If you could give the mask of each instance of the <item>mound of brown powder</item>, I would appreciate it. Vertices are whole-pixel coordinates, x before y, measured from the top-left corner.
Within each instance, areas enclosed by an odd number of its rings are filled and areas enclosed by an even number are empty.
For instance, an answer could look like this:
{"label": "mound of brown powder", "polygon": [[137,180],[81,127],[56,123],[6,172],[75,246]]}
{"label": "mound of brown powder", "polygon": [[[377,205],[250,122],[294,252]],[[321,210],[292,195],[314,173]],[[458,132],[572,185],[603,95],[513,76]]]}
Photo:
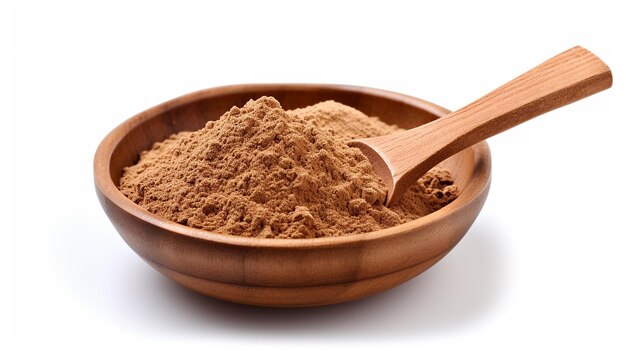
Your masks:
{"label": "mound of brown powder", "polygon": [[419,180],[394,207],[384,207],[386,189],[361,151],[345,144],[350,139],[388,134],[400,129],[334,101],[328,101],[301,109],[285,111],[273,97],[263,97],[249,102],[242,108],[233,107],[218,120],[208,122],[204,128],[194,132],[182,132],[154,145],[151,150],[143,152],[137,164],[126,168],[120,182],[120,190],[129,198],[149,211],[170,220],[189,226],[226,234],[272,238],[310,238],[345,235],[372,231],[400,224],[428,214],[444,206],[456,198],[458,191],[447,171],[435,168]]}

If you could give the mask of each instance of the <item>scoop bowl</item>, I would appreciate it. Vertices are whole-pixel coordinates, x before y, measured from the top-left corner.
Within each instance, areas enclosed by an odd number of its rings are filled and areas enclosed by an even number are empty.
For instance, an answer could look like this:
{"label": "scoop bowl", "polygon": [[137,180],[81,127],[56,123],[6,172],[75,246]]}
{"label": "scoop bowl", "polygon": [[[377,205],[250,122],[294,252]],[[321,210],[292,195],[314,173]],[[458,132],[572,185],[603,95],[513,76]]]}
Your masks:
{"label": "scoop bowl", "polygon": [[370,116],[378,116],[381,120],[405,128],[412,128],[432,121],[449,113],[446,109],[418,98],[376,89],[352,86],[307,84],[256,84],[219,87],[198,91],[166,102],[131,117],[108,134],[99,145],[94,158],[94,176],[96,192],[106,214],[126,243],[147,263],[166,276],[186,287],[212,297],[233,302],[254,305],[284,307],[327,305],[362,298],[393,287],[422,273],[444,257],[463,237],[478,215],[488,195],[491,171],[491,157],[485,141],[460,151],[442,162],[441,166],[450,171],[460,191],[459,197],[447,206],[422,218],[379,231],[338,237],[307,239],[271,239],[230,236],[189,227],[164,219],[145,210],[124,196],[117,188],[123,169],[137,162],[140,152],[176,132],[199,129],[208,121],[217,119],[233,106],[241,106],[249,100],[272,95],[287,109],[303,107],[331,99],[357,109]]}

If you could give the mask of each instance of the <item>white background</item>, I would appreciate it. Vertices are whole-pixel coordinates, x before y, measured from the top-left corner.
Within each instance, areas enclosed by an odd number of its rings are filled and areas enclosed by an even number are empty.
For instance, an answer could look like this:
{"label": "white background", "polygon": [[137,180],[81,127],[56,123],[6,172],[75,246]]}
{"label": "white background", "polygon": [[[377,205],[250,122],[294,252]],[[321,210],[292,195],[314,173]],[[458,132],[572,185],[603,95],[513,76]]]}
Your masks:
{"label": "white background", "polygon": [[[167,349],[225,343],[234,346],[348,347],[429,346],[444,349],[560,348],[614,349],[623,344],[625,305],[624,175],[623,171],[625,72],[625,8],[616,1],[520,2],[359,2],[317,1],[308,3],[250,2],[119,2],[17,1],[1,5],[2,61],[2,203],[2,342],[16,349],[38,346],[138,347],[145,344]],[[273,310],[234,305],[206,298],[187,291],[164,278],[141,261],[119,237],[100,208],[93,189],[91,161],[98,143],[112,128],[134,114],[166,100],[202,88],[249,82],[321,82],[372,86],[417,96],[455,110],[544,60],[575,45],[583,45],[605,60],[614,71],[615,88],[530,122],[489,140],[493,155],[493,183],[487,203],[473,227],[457,248],[435,267],[406,284],[366,300],[336,306],[297,310]]]}

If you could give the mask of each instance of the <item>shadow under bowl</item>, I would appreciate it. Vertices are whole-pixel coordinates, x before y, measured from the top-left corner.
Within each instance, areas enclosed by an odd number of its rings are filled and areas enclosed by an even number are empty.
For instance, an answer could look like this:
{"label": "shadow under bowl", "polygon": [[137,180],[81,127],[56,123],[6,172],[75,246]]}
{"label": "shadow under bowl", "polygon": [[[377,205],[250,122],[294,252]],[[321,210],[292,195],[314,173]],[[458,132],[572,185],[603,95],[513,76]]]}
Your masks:
{"label": "shadow under bowl", "polygon": [[459,197],[446,207],[419,219],[379,231],[338,237],[307,239],[275,239],[249,238],[219,234],[178,224],[148,212],[124,196],[117,188],[124,167],[136,164],[141,151],[149,149],[152,144],[180,131],[199,130],[210,120],[216,120],[233,106],[242,106],[248,101],[265,95],[275,97],[286,110],[303,107],[330,99],[353,107],[370,116],[377,116],[385,122],[409,129],[448,114],[446,109],[417,98],[387,91],[354,86],[307,84],[255,84],[218,87],[199,91],[168,101],[138,114],[124,122],[108,134],[100,144],[94,159],[94,176],[97,195],[104,210],[116,229],[129,246],[143,259],[162,274],[187,287],[203,294],[232,302],[255,305],[288,307],[326,305],[362,298],[393,287],[416,276],[432,266],[449,252],[462,238],[478,215],[487,197],[490,182],[491,164],[489,149],[485,141],[470,147],[442,162],[441,166],[450,171],[460,191]]}

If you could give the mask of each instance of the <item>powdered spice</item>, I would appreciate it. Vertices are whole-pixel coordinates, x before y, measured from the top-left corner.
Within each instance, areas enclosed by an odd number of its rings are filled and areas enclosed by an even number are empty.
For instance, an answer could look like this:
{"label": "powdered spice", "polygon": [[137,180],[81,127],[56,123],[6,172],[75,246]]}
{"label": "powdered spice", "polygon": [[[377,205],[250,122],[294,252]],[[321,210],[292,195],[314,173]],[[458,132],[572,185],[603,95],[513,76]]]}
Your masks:
{"label": "powdered spice", "polygon": [[181,224],[225,234],[269,238],[310,238],[346,235],[373,231],[397,225],[426,215],[446,205],[457,197],[458,191],[448,171],[440,169],[431,170],[409,189],[398,203],[390,208],[384,206],[386,191],[382,181],[374,172],[372,166],[359,149],[347,147],[346,142],[351,139],[384,135],[400,130],[373,117],[369,117],[357,110],[333,101],[322,102],[305,108],[285,111],[275,98],[264,97],[249,101],[243,108],[234,107],[218,120],[209,122],[199,131],[177,133],[162,142],[155,143],[151,150],[143,152],[138,163],[125,169],[119,187],[123,194],[152,213]]}

